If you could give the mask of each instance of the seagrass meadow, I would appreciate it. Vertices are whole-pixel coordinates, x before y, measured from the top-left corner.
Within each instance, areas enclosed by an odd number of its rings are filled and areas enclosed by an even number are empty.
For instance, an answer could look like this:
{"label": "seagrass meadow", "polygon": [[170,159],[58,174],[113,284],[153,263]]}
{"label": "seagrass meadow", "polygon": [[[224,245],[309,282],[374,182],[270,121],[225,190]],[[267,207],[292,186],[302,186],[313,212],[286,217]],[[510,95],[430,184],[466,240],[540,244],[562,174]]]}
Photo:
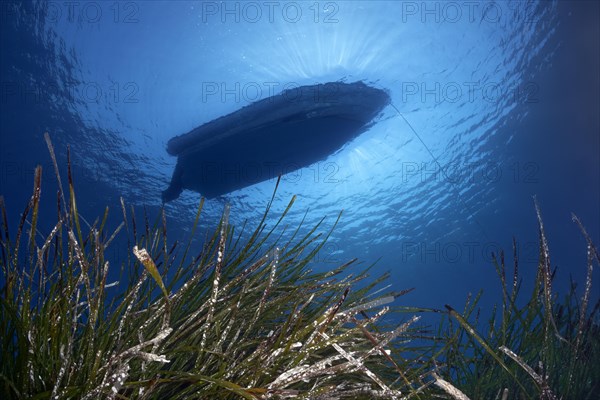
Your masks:
{"label": "seagrass meadow", "polygon": [[[121,201],[122,222],[114,227],[108,226],[108,207],[90,224],[78,212],[73,174],[70,164],[64,192],[52,144],[46,135],[59,186],[57,206],[58,220],[48,233],[38,228],[42,186],[42,168],[36,168],[32,195],[18,222],[9,220],[1,197],[2,225],[0,232],[1,295],[0,320],[0,398],[5,399],[412,399],[598,399],[600,392],[600,329],[597,300],[592,288],[592,269],[600,260],[599,253],[577,217],[572,218],[580,228],[587,255],[587,279],[579,290],[574,282],[569,293],[559,295],[552,290],[554,271],[540,210],[536,203],[540,247],[537,274],[531,293],[522,293],[517,255],[496,254],[491,268],[496,268],[502,295],[492,315],[481,316],[478,309],[479,294],[469,297],[460,310],[449,305],[434,309],[402,306],[402,297],[413,289],[385,288],[386,276],[369,278],[368,271],[354,275],[347,270],[353,259],[328,272],[314,273],[308,266],[340,219],[326,226],[325,218],[305,234],[296,226],[290,239],[280,239],[286,215],[295,201],[273,219],[270,202],[261,221],[250,221],[240,229],[229,224],[230,207],[226,206],[217,228],[198,249],[193,240],[203,222],[201,200],[187,243],[169,241],[164,210],[152,223],[146,215],[142,221]],[[117,237],[127,240],[129,259],[121,265],[110,265],[107,254]],[[437,329],[423,329],[415,324],[424,313],[440,319]],[[112,268],[119,270],[126,289],[115,295],[116,285],[107,278]],[[391,325],[382,317],[393,315],[400,324]],[[247,240],[240,239],[249,225],[254,229]]]}

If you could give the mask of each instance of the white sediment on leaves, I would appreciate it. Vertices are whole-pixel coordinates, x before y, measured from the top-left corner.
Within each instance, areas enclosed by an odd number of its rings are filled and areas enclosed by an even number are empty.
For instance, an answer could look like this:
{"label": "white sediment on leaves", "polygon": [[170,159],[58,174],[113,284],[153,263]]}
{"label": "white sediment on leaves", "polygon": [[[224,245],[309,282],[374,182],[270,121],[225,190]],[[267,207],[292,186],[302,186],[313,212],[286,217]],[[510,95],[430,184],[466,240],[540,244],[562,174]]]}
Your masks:
{"label": "white sediment on leaves", "polygon": [[391,303],[395,300],[394,296],[388,296],[358,305],[347,310],[342,311],[337,315],[352,315],[362,311],[374,308],[382,305]]}
{"label": "white sediment on leaves", "polygon": [[537,384],[541,386],[543,385],[543,381],[542,377],[538,374],[515,353],[511,350],[505,346],[500,346],[499,349],[522,367],[534,380]]}
{"label": "white sediment on leaves", "polygon": [[[222,264],[225,251],[225,246],[227,239],[228,222],[230,210],[230,205],[226,204],[224,208],[221,224],[220,235],[217,252],[217,262],[215,266],[214,274],[213,287],[212,291],[205,323],[202,328],[203,330],[200,346],[201,348],[205,348],[207,342],[208,334],[212,324],[219,292],[219,287],[221,275]],[[199,353],[196,363],[197,368],[199,365],[200,355]]]}
{"label": "white sediment on leaves", "polygon": [[436,373],[432,373],[433,378],[435,379],[434,384],[442,389],[456,400],[471,400],[464,393],[454,386],[440,377]]}

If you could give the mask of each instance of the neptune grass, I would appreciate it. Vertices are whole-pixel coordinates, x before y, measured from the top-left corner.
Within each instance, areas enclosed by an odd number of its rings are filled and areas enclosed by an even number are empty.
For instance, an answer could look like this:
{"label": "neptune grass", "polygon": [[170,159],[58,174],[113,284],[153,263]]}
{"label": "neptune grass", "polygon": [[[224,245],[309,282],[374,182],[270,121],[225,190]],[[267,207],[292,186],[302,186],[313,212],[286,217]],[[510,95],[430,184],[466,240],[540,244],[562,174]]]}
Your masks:
{"label": "neptune grass", "polygon": [[552,268],[549,246],[539,206],[535,201],[538,224],[540,248],[537,271],[532,292],[522,298],[517,249],[517,244],[513,241],[513,260],[512,279],[506,277],[508,270],[504,252],[494,256],[493,260],[502,290],[502,301],[487,321],[485,329],[477,329],[477,319],[481,318],[475,311],[478,297],[466,305],[464,312],[460,313],[446,304],[451,320],[458,321],[458,327],[448,321],[445,346],[442,351],[447,361],[441,369],[457,387],[477,399],[597,399],[600,395],[600,322],[599,314],[600,299],[591,308],[593,266],[600,261],[600,256],[593,242],[578,218],[573,214],[573,220],[580,228],[587,252],[587,275],[582,297],[578,298],[576,291],[577,286],[573,281],[568,293],[561,299],[551,288],[557,268]]}
{"label": "neptune grass", "polygon": [[[553,270],[539,209],[540,259],[534,289],[524,306],[519,306],[520,290],[516,256],[512,283],[507,282],[504,254],[494,260],[503,294],[499,311],[490,316],[487,329],[482,329],[475,296],[460,313],[449,305],[443,310],[395,306],[391,303],[412,289],[392,293],[375,289],[388,275],[370,281],[366,272],[353,275],[345,271],[356,259],[323,274],[310,271],[309,264],[327,241],[340,216],[329,230],[322,232],[324,219],[302,236],[300,223],[291,238],[283,242],[279,233],[295,198],[267,230],[266,217],[272,215],[271,202],[247,241],[229,222],[230,208],[226,207],[217,228],[199,250],[192,241],[200,224],[204,201],[200,201],[188,243],[174,243],[168,240],[164,210],[152,225],[145,214],[143,225],[121,200],[122,223],[115,227],[107,227],[108,209],[93,223],[88,225],[78,211],[70,161],[68,167],[68,193],[64,194],[52,144],[45,135],[59,185],[57,223],[46,234],[37,229],[42,189],[42,168],[36,168],[33,193],[14,232],[10,230],[2,198],[0,240],[1,289],[0,327],[2,347],[0,354],[0,397],[8,399],[367,399],[379,398],[396,399],[593,399],[599,389],[600,331],[598,321],[598,303],[591,307],[591,276],[594,263],[598,263],[598,251],[576,217],[588,247],[588,276],[581,300],[575,294],[575,287],[560,301],[552,290]],[[116,239],[124,235],[129,248],[129,259],[119,268],[126,287],[107,280],[113,267],[105,257]],[[421,312],[442,317],[442,327],[435,333],[416,327]],[[381,317],[395,313],[400,325],[390,327]]]}
{"label": "neptune grass", "polygon": [[[374,328],[380,318],[388,312],[398,293],[371,292],[380,279],[356,289],[356,283],[367,278],[366,272],[356,275],[344,273],[353,260],[327,273],[313,273],[307,266],[329,237],[331,230],[320,233],[323,220],[303,236],[299,227],[288,241],[272,240],[294,202],[294,197],[270,230],[265,222],[272,203],[247,242],[228,222],[229,206],[225,210],[218,227],[199,250],[193,247],[192,238],[200,223],[203,201],[199,205],[189,242],[182,247],[168,240],[164,210],[153,225],[145,215],[144,232],[139,234],[135,216],[122,202],[123,223],[112,229],[107,228],[108,210],[90,226],[80,215],[69,161],[67,192],[59,191],[58,220],[49,234],[37,230],[42,189],[42,167],[36,169],[33,195],[13,236],[2,203],[3,225],[1,240],[3,282],[0,327],[2,334],[0,385],[2,398],[65,399],[292,398],[398,398],[426,387],[420,373],[414,373],[393,359],[391,345],[398,337],[409,337],[415,316],[389,332]],[[107,295],[121,286],[107,280],[112,267],[105,256],[118,236],[126,234],[131,256],[121,270],[127,283],[123,293]],[[52,146],[46,135],[50,153],[58,172]]]}

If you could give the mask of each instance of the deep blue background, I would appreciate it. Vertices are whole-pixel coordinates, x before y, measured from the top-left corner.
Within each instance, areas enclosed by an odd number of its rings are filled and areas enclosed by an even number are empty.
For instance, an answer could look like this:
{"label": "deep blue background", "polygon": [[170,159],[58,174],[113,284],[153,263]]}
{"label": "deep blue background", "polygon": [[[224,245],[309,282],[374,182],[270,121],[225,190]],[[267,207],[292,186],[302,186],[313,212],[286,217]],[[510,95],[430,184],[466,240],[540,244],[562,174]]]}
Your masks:
{"label": "deep blue background", "polygon": [[[532,197],[537,195],[549,238],[552,262],[559,267],[555,286],[564,291],[571,275],[582,284],[585,274],[586,244],[571,220],[571,212],[577,213],[598,245],[600,236],[599,7],[597,2],[423,2],[274,2],[271,9],[264,2],[78,2],[1,2],[0,194],[4,195],[12,228],[30,195],[35,164],[44,165],[42,231],[49,232],[55,221],[56,182],[42,134],[48,130],[64,166],[67,143],[71,146],[80,211],[92,222],[108,204],[113,228],[121,219],[119,199],[155,216],[160,206],[160,192],[167,186],[175,160],[164,151],[169,138],[288,87],[338,80],[364,80],[390,91],[393,102],[379,123],[328,160],[284,177],[274,209],[280,213],[294,193],[299,197],[288,222],[293,227],[308,210],[308,226],[325,216],[330,227],[340,209],[345,212],[328,246],[319,255],[313,267],[328,269],[356,256],[367,264],[380,259],[374,272],[392,271],[391,285],[398,290],[414,286],[418,288],[400,303],[437,307],[449,302],[460,309],[468,293],[485,288],[484,306],[496,301],[498,285],[490,260],[490,251],[510,250],[513,236],[519,241],[522,275],[531,278],[537,262],[538,234]],[[231,222],[238,225],[248,218],[251,225],[261,215],[275,186],[271,180],[207,202],[202,231],[213,229],[226,202],[231,203]],[[189,192],[166,207],[171,239],[185,238],[200,196]],[[125,258],[126,247],[118,242],[111,248],[113,265]]]}

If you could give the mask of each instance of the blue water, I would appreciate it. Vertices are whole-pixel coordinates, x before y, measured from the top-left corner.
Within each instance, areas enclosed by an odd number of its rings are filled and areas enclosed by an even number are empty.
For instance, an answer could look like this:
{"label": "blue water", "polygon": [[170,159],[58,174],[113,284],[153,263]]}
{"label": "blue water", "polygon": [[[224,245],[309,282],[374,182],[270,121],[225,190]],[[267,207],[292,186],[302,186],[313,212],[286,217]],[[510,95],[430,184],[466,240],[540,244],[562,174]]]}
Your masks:
{"label": "blue water", "polygon": [[[113,228],[121,218],[119,198],[154,217],[161,207],[160,192],[167,187],[176,160],[164,151],[169,138],[289,87],[340,80],[362,80],[390,91],[393,103],[374,127],[323,162],[284,176],[273,208],[276,216],[295,193],[298,197],[287,223],[294,227],[309,209],[306,225],[311,226],[326,215],[324,232],[343,208],[343,216],[330,241],[312,267],[326,270],[357,256],[365,266],[377,261],[373,276],[390,270],[392,289],[418,288],[398,303],[442,308],[446,302],[460,309],[469,293],[484,288],[483,308],[497,301],[498,284],[489,254],[503,248],[510,254],[513,236],[519,241],[521,275],[531,279],[537,263],[538,233],[532,196],[537,196],[549,237],[552,263],[559,267],[555,287],[564,292],[571,278],[584,284],[586,245],[571,217],[571,211],[580,217],[597,245],[600,241],[599,5],[594,2],[403,2],[399,1],[277,2],[61,2],[1,2],[1,48],[0,193],[4,195],[12,227],[30,196],[34,166],[44,166],[43,193],[46,234],[55,222],[56,181],[42,134],[49,131],[61,165],[66,164],[66,145],[71,147],[80,212],[92,222],[108,204]],[[256,222],[270,198],[276,182],[268,181],[207,202],[202,229],[213,229],[226,203],[231,203],[231,223]],[[199,200],[199,194],[187,192],[166,207],[171,239],[185,238]],[[111,251],[116,266],[126,255],[126,247],[116,244]],[[593,284],[600,287],[597,273]]]}

